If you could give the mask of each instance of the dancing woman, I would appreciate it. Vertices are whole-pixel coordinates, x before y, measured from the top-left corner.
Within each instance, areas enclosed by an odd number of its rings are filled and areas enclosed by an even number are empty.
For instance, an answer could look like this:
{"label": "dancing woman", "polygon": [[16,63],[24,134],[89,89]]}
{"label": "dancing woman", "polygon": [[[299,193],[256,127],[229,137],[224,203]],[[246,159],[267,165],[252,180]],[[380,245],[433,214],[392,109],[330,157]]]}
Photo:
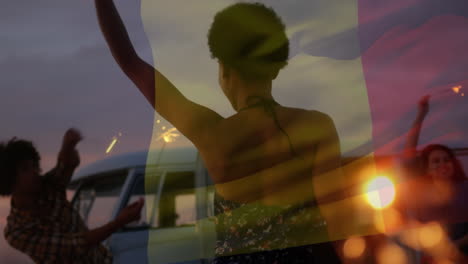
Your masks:
{"label": "dancing woman", "polygon": [[[456,192],[460,191],[458,187],[465,183],[467,178],[462,166],[452,150],[447,146],[439,144],[430,144],[418,152],[416,148],[418,144],[420,134],[423,122],[429,111],[429,104],[430,96],[426,95],[421,98],[418,104],[418,111],[417,116],[413,123],[408,135],[404,152],[404,160],[405,166],[414,180],[410,185],[407,195],[406,203],[408,207],[419,220],[426,221],[437,219],[447,222],[444,226],[450,239],[463,255],[468,256],[468,225],[453,219],[445,219],[455,217],[447,211],[443,209],[451,203],[451,198]],[[425,186],[431,189],[417,187]]]}
{"label": "dancing woman", "polygon": [[216,186],[215,209],[217,216],[217,242],[215,247],[216,263],[291,263],[335,263],[339,261],[331,245],[317,243],[329,241],[329,231],[334,232],[332,221],[323,216],[325,209],[319,206],[322,198],[334,190],[340,165],[339,141],[333,121],[326,114],[316,111],[282,106],[272,96],[272,84],[281,69],[287,65],[289,44],[282,21],[272,9],[258,3],[238,3],[230,6],[217,13],[208,33],[208,43],[212,56],[219,64],[219,85],[236,113],[226,119],[214,111],[189,100],[160,72],[139,57],[133,47],[112,0],[95,0],[97,13],[101,29],[115,59],[123,71],[132,81],[158,113],[172,124],[197,147]]}

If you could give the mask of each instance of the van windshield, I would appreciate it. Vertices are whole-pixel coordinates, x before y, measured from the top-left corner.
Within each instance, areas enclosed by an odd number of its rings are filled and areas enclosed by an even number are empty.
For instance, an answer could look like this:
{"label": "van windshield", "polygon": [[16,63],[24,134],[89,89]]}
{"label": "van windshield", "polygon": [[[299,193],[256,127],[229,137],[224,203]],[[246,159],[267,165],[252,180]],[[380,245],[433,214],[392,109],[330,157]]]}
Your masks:
{"label": "van windshield", "polygon": [[178,172],[168,172],[164,174],[160,172],[155,172],[146,175],[146,179],[155,177],[151,184],[145,184],[145,178],[143,174],[138,175],[137,179],[133,187],[127,205],[137,200],[141,197],[145,198],[145,207],[142,211],[142,216],[139,223],[132,223],[126,227],[139,227],[162,228],[177,227],[190,225],[194,225],[196,220],[195,176],[194,171],[180,171]]}
{"label": "van windshield", "polygon": [[87,225],[90,229],[98,227],[103,225],[110,221],[113,212],[116,207],[119,200],[121,191],[125,181],[128,172],[126,171],[111,174],[101,177],[96,177],[83,183],[83,187],[78,192],[73,205],[80,214]]}

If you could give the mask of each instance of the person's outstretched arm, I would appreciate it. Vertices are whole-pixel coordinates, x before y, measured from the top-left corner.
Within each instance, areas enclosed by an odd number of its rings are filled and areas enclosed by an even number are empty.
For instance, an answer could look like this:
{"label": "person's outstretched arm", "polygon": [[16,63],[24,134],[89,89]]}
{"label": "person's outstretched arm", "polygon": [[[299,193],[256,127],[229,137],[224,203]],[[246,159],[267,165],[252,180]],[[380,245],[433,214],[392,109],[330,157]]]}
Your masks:
{"label": "person's outstretched arm", "polygon": [[108,238],[111,234],[115,232],[129,223],[140,219],[141,215],[141,211],[144,204],[144,200],[140,199],[124,208],[115,219],[111,221],[105,225],[88,231],[83,234],[83,238],[88,246],[97,244],[103,241]]}
{"label": "person's outstretched arm", "polygon": [[64,190],[68,185],[73,174],[75,170],[78,166],[80,162],[80,158],[76,146],[82,139],[81,133],[77,129],[71,128],[66,131],[63,137],[62,143],[57,159],[57,163],[55,167],[50,171],[43,176],[48,178],[58,186]]}
{"label": "person's outstretched arm", "polygon": [[172,124],[183,134],[196,144],[200,144],[204,137],[207,139],[211,133],[204,133],[211,130],[213,126],[223,118],[220,115],[209,109],[190,101],[183,96],[172,83],[159,72],[139,57],[134,49],[124,25],[112,0],[95,0],[97,15],[100,27],[113,56],[125,74],[129,77],[158,113]]}
{"label": "person's outstretched arm", "polygon": [[46,228],[33,221],[30,228],[25,228],[17,232],[10,232],[6,234],[6,239],[10,245],[36,260],[42,260],[47,259],[54,255],[59,254],[63,256],[78,256],[88,254],[89,248],[97,245],[106,239],[112,234],[127,224],[140,218],[142,208],[144,204],[144,200],[140,200],[122,209],[117,218],[102,226],[91,230],[76,232],[63,232],[59,229],[50,228]]}
{"label": "person's outstretched arm", "polygon": [[420,133],[423,122],[429,110],[429,102],[430,96],[426,95],[419,100],[418,107],[418,111],[416,119],[415,119],[409,132],[408,133],[405,146],[403,155],[405,159],[410,159],[416,157],[416,146],[417,148]]}

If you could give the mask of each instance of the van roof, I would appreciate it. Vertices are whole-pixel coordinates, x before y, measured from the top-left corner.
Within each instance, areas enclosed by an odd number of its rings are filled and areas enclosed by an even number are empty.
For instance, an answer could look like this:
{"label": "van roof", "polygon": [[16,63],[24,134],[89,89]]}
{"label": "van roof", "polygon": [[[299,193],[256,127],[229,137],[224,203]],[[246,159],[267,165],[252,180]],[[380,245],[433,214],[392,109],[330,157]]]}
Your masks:
{"label": "van roof", "polygon": [[148,165],[184,164],[196,162],[198,152],[195,147],[187,147],[183,148],[167,148],[162,150],[160,149],[156,149],[149,151],[144,151],[134,152],[117,155],[97,161],[77,171],[72,178],[72,182],[94,175],[110,171],[129,168],[142,167]]}

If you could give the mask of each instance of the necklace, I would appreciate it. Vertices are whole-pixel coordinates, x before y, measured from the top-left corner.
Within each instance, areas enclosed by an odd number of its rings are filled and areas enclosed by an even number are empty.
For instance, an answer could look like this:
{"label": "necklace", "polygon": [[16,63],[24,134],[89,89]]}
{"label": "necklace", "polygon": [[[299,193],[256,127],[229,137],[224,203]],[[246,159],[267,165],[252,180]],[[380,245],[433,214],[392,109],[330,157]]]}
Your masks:
{"label": "necklace", "polygon": [[298,154],[295,150],[290,138],[286,131],[284,130],[279,121],[276,114],[275,107],[280,105],[276,101],[272,99],[268,99],[261,96],[250,96],[246,98],[247,106],[240,109],[239,108],[239,112],[258,107],[262,107],[269,116],[273,118],[274,121],[276,126],[286,137],[287,138],[291,153],[294,156],[299,156]]}
{"label": "necklace", "polygon": [[268,99],[261,96],[250,96],[246,98],[247,104],[248,105],[244,107],[239,110],[239,112],[242,111],[257,107],[263,107],[266,111],[268,114],[274,113],[274,107],[280,105],[276,101],[272,99]]}

